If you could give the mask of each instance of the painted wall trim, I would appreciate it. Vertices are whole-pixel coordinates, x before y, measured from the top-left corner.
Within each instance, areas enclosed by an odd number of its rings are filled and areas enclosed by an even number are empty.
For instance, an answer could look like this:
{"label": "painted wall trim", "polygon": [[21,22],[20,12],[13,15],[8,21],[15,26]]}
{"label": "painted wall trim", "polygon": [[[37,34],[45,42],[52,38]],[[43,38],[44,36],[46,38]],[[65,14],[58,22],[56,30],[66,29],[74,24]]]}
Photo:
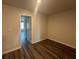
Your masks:
{"label": "painted wall trim", "polygon": [[40,42],[47,39],[48,38],[44,38],[44,39],[33,42],[32,43],[32,44]]}
{"label": "painted wall trim", "polygon": [[40,40],[36,41],[33,41],[32,44],[42,41]]}
{"label": "painted wall trim", "polygon": [[20,46],[18,47],[17,47],[13,49],[4,51],[4,52],[1,53],[4,54],[5,54],[16,50],[21,48],[21,46]]}
{"label": "painted wall trim", "polygon": [[51,39],[50,40],[58,42],[65,45],[70,47],[74,49],[76,49],[76,47],[74,47],[66,43],[64,43],[55,39],[54,39],[47,37],[47,39]]}

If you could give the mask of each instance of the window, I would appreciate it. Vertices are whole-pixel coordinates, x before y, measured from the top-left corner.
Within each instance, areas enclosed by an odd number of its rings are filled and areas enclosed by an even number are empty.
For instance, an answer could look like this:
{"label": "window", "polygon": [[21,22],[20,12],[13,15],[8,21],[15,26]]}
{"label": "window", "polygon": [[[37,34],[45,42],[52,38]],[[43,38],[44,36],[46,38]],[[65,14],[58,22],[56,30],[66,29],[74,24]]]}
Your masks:
{"label": "window", "polygon": [[24,22],[21,22],[21,30],[24,30]]}

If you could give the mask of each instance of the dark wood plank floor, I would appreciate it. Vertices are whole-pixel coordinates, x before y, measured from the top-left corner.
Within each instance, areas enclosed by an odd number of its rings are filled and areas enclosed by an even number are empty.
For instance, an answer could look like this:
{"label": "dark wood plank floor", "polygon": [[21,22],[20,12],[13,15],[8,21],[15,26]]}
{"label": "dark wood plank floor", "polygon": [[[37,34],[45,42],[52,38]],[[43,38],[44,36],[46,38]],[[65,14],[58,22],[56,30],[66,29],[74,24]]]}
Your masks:
{"label": "dark wood plank floor", "polygon": [[61,44],[47,39],[47,40],[42,41],[34,44],[32,45],[25,41],[22,43],[22,48],[7,54],[5,54],[1,57],[3,57],[3,59],[76,59],[76,54],[75,49],[73,49],[69,47],[65,46]]}

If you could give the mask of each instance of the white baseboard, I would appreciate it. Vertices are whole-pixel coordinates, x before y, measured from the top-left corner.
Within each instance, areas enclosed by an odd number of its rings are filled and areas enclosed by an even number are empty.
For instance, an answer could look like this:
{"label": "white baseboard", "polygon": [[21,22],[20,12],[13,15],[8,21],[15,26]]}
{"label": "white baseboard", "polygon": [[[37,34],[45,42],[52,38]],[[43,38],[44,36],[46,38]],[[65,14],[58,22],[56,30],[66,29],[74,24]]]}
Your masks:
{"label": "white baseboard", "polygon": [[22,48],[20,47],[16,47],[16,48],[4,51],[4,52],[1,53],[4,54],[5,54],[16,50]]}
{"label": "white baseboard", "polygon": [[[53,40],[52,41],[58,42],[60,43],[63,44],[72,48],[74,48],[75,49],[77,47],[72,46],[66,43],[64,43],[55,39],[50,38],[48,36],[47,39]],[[40,42],[40,41],[43,41],[43,40],[34,41],[34,42],[32,42],[33,45],[34,43]],[[44,39],[45,40],[45,39]]]}
{"label": "white baseboard", "polygon": [[32,44],[45,40],[47,38],[41,38],[41,40],[39,40],[32,42]]}
{"label": "white baseboard", "polygon": [[40,40],[32,42],[32,44],[42,41]]}
{"label": "white baseboard", "polygon": [[56,39],[48,38],[47,36],[47,39],[49,39],[60,43],[70,47],[75,49],[76,48],[66,43],[60,42],[62,41],[57,41]]}

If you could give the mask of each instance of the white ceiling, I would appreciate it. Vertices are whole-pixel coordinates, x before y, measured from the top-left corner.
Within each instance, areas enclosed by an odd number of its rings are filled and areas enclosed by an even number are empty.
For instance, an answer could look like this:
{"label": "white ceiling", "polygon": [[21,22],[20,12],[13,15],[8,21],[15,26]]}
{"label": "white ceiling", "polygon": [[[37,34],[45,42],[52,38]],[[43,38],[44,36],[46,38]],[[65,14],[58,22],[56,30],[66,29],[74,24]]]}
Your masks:
{"label": "white ceiling", "polygon": [[[39,12],[46,14],[50,14],[60,12],[65,10],[74,9],[76,8],[76,0],[42,0],[41,4],[40,5],[38,11],[39,9]],[[19,8],[28,9],[26,10],[34,11],[35,9],[36,4],[36,0],[3,0],[3,3],[8,4]]]}

